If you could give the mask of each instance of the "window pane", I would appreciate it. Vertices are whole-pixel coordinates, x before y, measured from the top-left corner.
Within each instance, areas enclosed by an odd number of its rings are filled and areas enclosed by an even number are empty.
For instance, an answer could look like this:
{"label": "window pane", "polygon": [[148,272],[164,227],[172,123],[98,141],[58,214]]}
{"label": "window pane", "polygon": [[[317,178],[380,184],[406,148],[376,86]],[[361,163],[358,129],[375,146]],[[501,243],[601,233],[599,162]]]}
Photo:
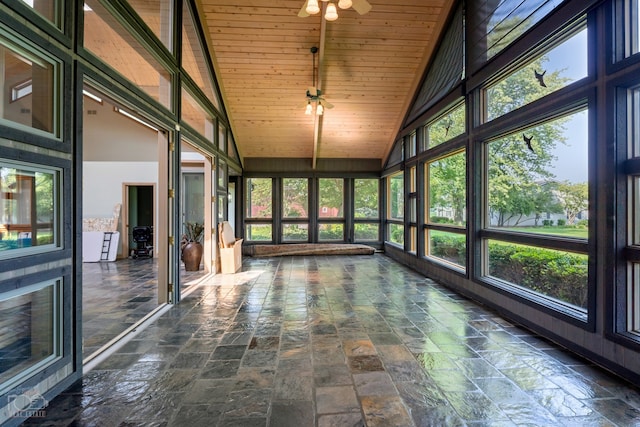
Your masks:
{"label": "window pane", "polygon": [[344,218],[344,180],[340,178],[319,178],[319,217],[326,218]]}
{"label": "window pane", "polygon": [[635,88],[629,89],[628,93],[629,105],[628,117],[630,145],[629,145],[632,150],[629,154],[630,157],[640,157],[640,86]]}
{"label": "window pane", "polygon": [[59,333],[58,319],[60,314],[60,301],[57,294],[59,285],[52,284],[45,286],[29,286],[0,301],[0,331],[2,331],[2,340],[0,340],[0,353],[2,361],[0,365],[0,386],[18,374],[33,373],[33,368],[57,357],[60,353],[58,337]]}
{"label": "window pane", "polygon": [[464,103],[434,121],[425,128],[425,138],[427,142],[427,148],[432,148],[456,137],[464,133],[465,132],[466,114],[466,108]]}
{"label": "window pane", "polygon": [[379,203],[378,199],[379,191],[379,179],[354,179],[354,218],[379,218]]}
{"label": "window pane", "polygon": [[636,263],[630,263],[629,268],[631,272],[627,287],[627,328],[629,332],[633,332],[640,335],[640,264]]}
{"label": "window pane", "polygon": [[246,180],[246,206],[247,211],[245,216],[248,218],[272,218],[272,182],[271,178],[251,178]]}
{"label": "window pane", "polygon": [[428,190],[428,205],[426,211],[428,214],[427,223],[443,223],[464,226],[466,223],[466,155],[464,151],[456,154],[437,160],[426,165],[427,186]]}
{"label": "window pane", "polygon": [[388,192],[388,204],[389,202],[388,215],[389,219],[404,219],[404,176],[402,172],[400,172],[389,177],[388,181],[389,185]]}
{"label": "window pane", "polygon": [[245,236],[247,241],[272,241],[272,224],[247,224]]}
{"label": "window pane", "polygon": [[282,241],[308,241],[308,224],[283,224],[282,237]]}
{"label": "window pane", "polygon": [[408,144],[409,152],[408,156],[409,158],[414,157],[417,153],[417,139],[416,134],[414,131],[408,138]]}
{"label": "window pane", "polygon": [[206,111],[194,97],[183,87],[181,91],[182,110],[181,114],[182,120],[188,124],[203,136],[209,141],[214,142],[215,140],[215,128],[214,121]]}
{"label": "window pane", "polygon": [[308,218],[308,179],[304,178],[283,178],[283,218],[294,218],[298,217],[303,218]]}
{"label": "window pane", "polygon": [[61,22],[59,14],[60,0],[22,0],[24,3],[33,9],[39,14],[43,17],[48,20],[59,28],[61,27]]}
{"label": "window pane", "polygon": [[124,28],[97,0],[88,0],[84,3],[90,7],[84,9],[84,47],[136,85],[154,99],[167,108],[171,108],[171,80],[168,72],[143,45]]}
{"label": "window pane", "polygon": [[318,229],[318,235],[319,239],[324,241],[329,240],[344,241],[344,228],[343,224],[319,224]]}
{"label": "window pane", "polygon": [[486,89],[487,121],[490,121],[507,113],[532,102],[587,76],[588,70],[587,30],[585,29],[569,39],[493,85]]}
{"label": "window pane", "polygon": [[55,105],[58,95],[58,68],[42,58],[26,53],[22,53],[4,40],[0,39],[0,64],[2,64],[0,76],[2,83],[2,103],[3,107],[0,111],[0,117],[11,122],[57,135],[59,132],[57,128],[58,119]]}
{"label": "window pane", "polygon": [[146,25],[150,28],[159,40],[171,51],[172,19],[171,0],[126,0],[142,19]]}
{"label": "window pane", "polygon": [[572,115],[557,119],[489,143],[488,148],[489,165],[488,182],[488,222],[491,227],[499,227],[513,230],[569,237],[587,238],[588,202],[588,116],[587,109]]}
{"label": "window pane", "polygon": [[460,267],[464,268],[466,263],[466,236],[462,234],[446,232],[438,230],[427,230],[427,237],[428,247],[426,256],[435,258],[448,263],[452,263]]}
{"label": "window pane", "polygon": [[[474,63],[482,62],[482,58],[489,59],[497,54],[547,15],[563,1],[561,0],[504,0],[490,3],[477,2],[480,8],[476,13],[482,13],[482,17],[478,19],[477,29],[472,29],[474,33],[481,30],[487,36],[485,41],[480,37],[474,50],[477,57],[472,58]],[[489,5],[497,5],[489,11]]]}
{"label": "window pane", "polygon": [[219,125],[218,134],[218,144],[220,151],[225,152],[227,151],[227,146],[226,129],[223,125]]}
{"label": "window pane", "polygon": [[222,161],[224,160],[219,160],[218,163],[218,188],[222,189],[226,189],[227,187],[227,167],[226,162]]}
{"label": "window pane", "polygon": [[488,241],[488,248],[488,275],[493,277],[580,308],[586,309],[587,303],[588,257],[587,255],[522,245],[493,241]]}
{"label": "window pane", "polygon": [[59,208],[58,204],[60,187],[59,178],[59,173],[54,171],[44,171],[24,166],[19,166],[8,163],[0,163],[0,258],[11,256],[3,252],[7,251],[51,245],[59,241],[57,233],[59,233],[57,212]]}
{"label": "window pane", "polygon": [[354,237],[355,241],[379,241],[379,223],[354,223]]}
{"label": "window pane", "polygon": [[401,224],[390,223],[388,226],[388,241],[403,246],[404,244],[404,226]]}

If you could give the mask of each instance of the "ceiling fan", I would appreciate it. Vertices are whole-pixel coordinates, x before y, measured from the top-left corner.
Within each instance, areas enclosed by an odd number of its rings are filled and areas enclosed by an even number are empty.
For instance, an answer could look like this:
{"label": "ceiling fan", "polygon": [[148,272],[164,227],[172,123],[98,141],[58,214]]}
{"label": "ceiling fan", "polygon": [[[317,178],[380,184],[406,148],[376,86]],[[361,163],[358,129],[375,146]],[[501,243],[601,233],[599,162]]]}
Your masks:
{"label": "ceiling fan", "polygon": [[[361,15],[368,13],[372,8],[372,7],[367,0],[338,0],[338,7],[342,9],[347,9],[351,7]],[[307,17],[316,14],[321,11],[317,0],[306,0],[298,14],[299,17]],[[331,1],[327,7],[327,11],[325,15],[325,19],[332,21],[338,18],[337,12],[334,4]],[[329,0],[320,0],[325,2]]]}
{"label": "ceiling fan", "polygon": [[316,87],[316,71],[315,56],[319,49],[315,46],[310,49],[313,57],[312,69],[313,73],[313,81],[312,79],[313,86],[309,87],[306,92],[306,99],[307,97],[305,114],[309,115],[312,114],[314,104],[316,108],[316,115],[322,115],[325,108],[329,109],[333,108],[333,105],[327,101],[322,95],[321,90]]}

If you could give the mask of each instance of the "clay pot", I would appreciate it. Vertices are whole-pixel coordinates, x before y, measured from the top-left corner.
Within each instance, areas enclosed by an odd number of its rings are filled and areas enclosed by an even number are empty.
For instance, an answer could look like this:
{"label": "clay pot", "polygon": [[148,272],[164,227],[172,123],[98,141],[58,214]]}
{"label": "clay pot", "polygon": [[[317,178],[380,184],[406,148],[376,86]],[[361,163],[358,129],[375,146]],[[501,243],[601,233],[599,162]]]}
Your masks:
{"label": "clay pot", "polygon": [[189,242],[182,248],[182,257],[185,267],[185,271],[198,271],[200,266],[201,261],[203,254],[203,248],[201,244],[197,242]]}

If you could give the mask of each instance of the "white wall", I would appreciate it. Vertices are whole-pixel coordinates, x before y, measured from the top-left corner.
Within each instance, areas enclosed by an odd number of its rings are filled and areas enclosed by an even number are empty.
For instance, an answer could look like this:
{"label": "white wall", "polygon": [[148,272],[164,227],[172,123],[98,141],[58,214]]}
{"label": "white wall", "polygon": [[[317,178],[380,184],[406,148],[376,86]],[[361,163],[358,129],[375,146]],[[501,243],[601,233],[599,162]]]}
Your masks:
{"label": "white wall", "polygon": [[[83,218],[106,217],[111,217],[115,203],[120,203],[124,205],[123,194],[123,183],[158,184],[158,164],[154,162],[96,162],[90,161],[83,163]],[[156,186],[154,213],[154,221],[158,225],[158,186]],[[118,251],[118,257],[126,256],[122,253],[122,241],[128,236],[121,236]],[[118,229],[122,232],[122,211],[121,213]],[[155,241],[153,246],[158,247]]]}

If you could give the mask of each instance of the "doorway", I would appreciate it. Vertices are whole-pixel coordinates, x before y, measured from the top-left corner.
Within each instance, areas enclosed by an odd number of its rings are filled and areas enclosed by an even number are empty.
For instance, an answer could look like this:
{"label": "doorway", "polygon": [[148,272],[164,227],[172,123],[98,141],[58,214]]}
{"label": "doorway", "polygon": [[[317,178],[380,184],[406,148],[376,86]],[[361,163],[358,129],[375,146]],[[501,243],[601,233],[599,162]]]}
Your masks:
{"label": "doorway", "polygon": [[[140,242],[135,239],[133,233],[134,228],[139,227],[151,227],[151,238],[150,247],[157,247],[153,231],[155,228],[155,214],[154,205],[155,184],[137,184],[123,183],[124,200],[123,217],[125,220],[123,234],[128,237],[123,242],[123,250],[124,254],[131,254],[139,246]],[[151,256],[157,257],[157,251],[151,251]]]}

